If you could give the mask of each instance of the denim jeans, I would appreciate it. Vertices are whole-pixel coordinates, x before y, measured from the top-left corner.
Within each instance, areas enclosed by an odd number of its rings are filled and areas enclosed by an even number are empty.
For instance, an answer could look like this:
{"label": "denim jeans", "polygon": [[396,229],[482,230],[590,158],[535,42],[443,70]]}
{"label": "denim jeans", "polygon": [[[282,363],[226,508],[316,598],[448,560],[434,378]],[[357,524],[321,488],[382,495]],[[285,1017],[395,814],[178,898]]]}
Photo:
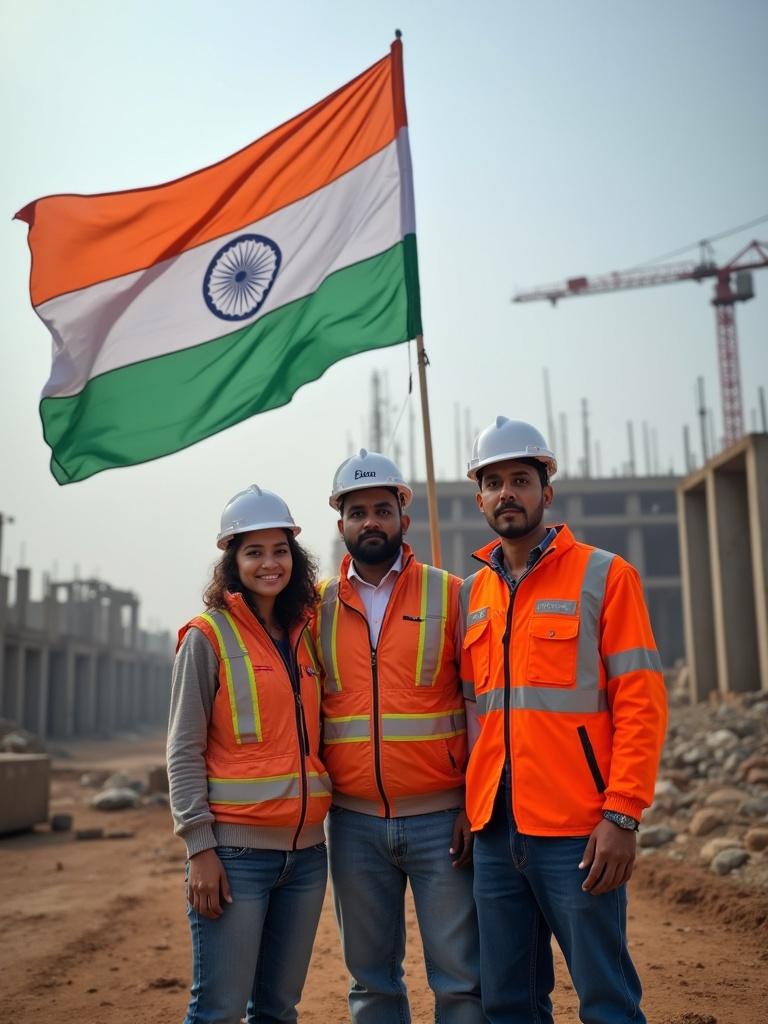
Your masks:
{"label": "denim jeans", "polygon": [[206,918],[187,905],[193,944],[193,984],[185,1024],[238,1024],[243,1016],[249,1024],[283,1024],[297,1021],[296,1008],[302,992],[323,901],[327,875],[327,859],[325,843],[302,850],[287,851],[218,847],[216,851],[226,868],[233,902],[223,905],[223,913],[217,920]]}
{"label": "denim jeans", "polygon": [[474,850],[475,894],[480,928],[483,1005],[489,1024],[552,1024],[551,993],[555,983],[551,944],[553,934],[563,952],[580,1005],[580,1020],[585,1024],[645,1024],[646,1019],[640,1008],[641,986],[627,949],[626,932],[626,886],[594,897],[580,888],[589,871],[578,868],[588,837],[536,837],[519,833],[512,815],[508,789],[502,784],[490,823],[476,835]]}
{"label": "denim jeans", "polygon": [[453,869],[449,854],[456,810],[385,819],[332,806],[326,825],[329,842],[329,859],[337,918],[347,967],[353,977],[348,1000],[354,1024],[409,1024],[411,1018],[403,976],[405,945],[405,884],[410,881],[423,945],[427,978],[435,997],[435,1021],[439,1024],[484,1024],[479,994],[479,948],[471,869]]}

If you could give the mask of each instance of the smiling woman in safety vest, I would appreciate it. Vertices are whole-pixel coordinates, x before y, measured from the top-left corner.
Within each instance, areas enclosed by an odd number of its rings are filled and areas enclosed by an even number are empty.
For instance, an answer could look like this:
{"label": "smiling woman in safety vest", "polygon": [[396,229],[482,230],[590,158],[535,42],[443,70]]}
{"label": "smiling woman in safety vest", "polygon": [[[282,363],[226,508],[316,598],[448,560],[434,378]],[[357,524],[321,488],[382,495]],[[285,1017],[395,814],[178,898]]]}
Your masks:
{"label": "smiling woman in safety vest", "polygon": [[295,1021],[322,904],[328,871],[322,823],[330,802],[330,781],[318,754],[320,702],[318,673],[307,622],[315,600],[315,565],[294,538],[299,532],[283,499],[254,485],[234,496],[224,509],[217,544],[224,551],[203,598],[207,610],[181,628],[173,676],[167,758],[174,829],[187,846],[187,910],[193,938],[193,985],[185,1024],[213,1021],[224,1024],[261,1019]]}

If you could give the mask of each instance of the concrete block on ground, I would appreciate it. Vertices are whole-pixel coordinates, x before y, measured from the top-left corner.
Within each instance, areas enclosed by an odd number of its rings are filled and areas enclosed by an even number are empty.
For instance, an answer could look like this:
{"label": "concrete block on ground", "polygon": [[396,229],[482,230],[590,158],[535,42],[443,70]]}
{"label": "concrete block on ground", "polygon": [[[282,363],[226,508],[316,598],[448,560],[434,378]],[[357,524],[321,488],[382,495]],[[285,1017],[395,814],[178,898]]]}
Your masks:
{"label": "concrete block on ground", "polygon": [[29,829],[40,823],[47,822],[49,814],[50,758],[43,754],[0,753],[0,835]]}

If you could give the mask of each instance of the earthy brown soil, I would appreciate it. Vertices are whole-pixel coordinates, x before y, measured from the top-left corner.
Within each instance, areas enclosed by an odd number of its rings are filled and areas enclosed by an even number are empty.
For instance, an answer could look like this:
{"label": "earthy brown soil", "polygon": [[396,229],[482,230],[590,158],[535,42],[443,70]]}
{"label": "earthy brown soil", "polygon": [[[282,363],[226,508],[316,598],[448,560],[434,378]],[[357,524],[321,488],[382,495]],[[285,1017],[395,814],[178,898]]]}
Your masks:
{"label": "earthy brown soil", "polygon": [[[39,831],[0,840],[0,1021],[4,1024],[32,1024],[42,1020],[68,1021],[74,1024],[177,1024],[183,1020],[191,964],[184,913],[182,844],[172,836],[168,810],[159,806],[106,814],[86,807],[93,791],[79,786],[79,771],[99,766],[143,774],[145,767],[162,761],[161,737],[70,745],[69,759],[57,761],[50,810],[74,813],[76,826],[134,831],[134,838],[75,841],[70,834]],[[645,1009],[651,1024],[765,1024],[768,1019],[768,893],[741,889],[739,883],[675,861],[643,857],[630,889],[631,944],[645,987]],[[346,982],[331,905],[327,899],[299,1017],[306,1024],[336,1024],[346,1021]],[[410,909],[408,976],[414,1024],[426,1024],[434,1018],[420,958],[418,935]],[[559,961],[555,1019],[573,1023],[579,1017],[567,973]]]}

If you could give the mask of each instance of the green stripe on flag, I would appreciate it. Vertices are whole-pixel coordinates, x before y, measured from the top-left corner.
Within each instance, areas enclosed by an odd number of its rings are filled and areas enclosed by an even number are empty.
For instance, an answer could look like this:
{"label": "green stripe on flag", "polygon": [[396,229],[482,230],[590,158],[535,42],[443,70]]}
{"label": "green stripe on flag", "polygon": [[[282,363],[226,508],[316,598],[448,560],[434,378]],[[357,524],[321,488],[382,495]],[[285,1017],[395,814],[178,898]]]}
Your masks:
{"label": "green stripe on flag", "polygon": [[310,295],[272,311],[248,327],[182,351],[149,359],[95,377],[75,396],[45,398],[39,403],[45,439],[52,451],[51,470],[60,485],[82,480],[106,469],[142,463],[182,449],[256,414],[287,404],[299,387],[320,377],[335,362],[363,351],[402,343],[421,332],[415,236],[409,236],[386,252],[333,273]]}

